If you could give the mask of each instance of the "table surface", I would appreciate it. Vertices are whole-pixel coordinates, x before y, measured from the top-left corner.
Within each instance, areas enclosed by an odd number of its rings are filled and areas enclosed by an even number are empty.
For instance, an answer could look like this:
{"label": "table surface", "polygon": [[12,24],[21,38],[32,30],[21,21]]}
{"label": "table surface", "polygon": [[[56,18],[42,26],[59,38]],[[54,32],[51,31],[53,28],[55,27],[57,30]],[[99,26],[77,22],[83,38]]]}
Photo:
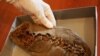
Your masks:
{"label": "table surface", "polygon": [[[3,46],[6,39],[8,33],[10,29],[12,23],[15,17],[19,15],[22,15],[22,13],[12,5],[4,2],[0,2],[0,50],[1,50]],[[98,27],[99,25],[98,30],[100,33],[100,0],[43,0],[46,2],[51,6],[52,10],[68,9],[71,8],[76,8],[90,6],[97,6],[98,12]],[[100,38],[98,38],[98,42],[100,42]],[[99,33],[98,32],[98,37],[100,37]],[[100,45],[99,43],[98,46],[99,47],[100,47]],[[100,48],[98,50],[99,53],[100,49]],[[97,55],[100,56],[100,54]]]}

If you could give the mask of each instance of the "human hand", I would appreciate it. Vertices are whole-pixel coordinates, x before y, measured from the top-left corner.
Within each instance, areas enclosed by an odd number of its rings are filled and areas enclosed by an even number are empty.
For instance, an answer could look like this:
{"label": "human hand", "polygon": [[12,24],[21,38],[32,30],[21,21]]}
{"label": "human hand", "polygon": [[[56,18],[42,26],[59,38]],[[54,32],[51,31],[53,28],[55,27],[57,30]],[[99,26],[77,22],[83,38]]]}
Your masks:
{"label": "human hand", "polygon": [[[49,5],[43,1],[41,0],[15,0],[17,1],[12,4],[19,9],[25,14],[31,15],[32,19],[33,18],[33,22],[34,20],[37,24],[41,24],[48,28],[54,28],[52,27],[56,26],[56,21],[54,17],[51,9]],[[34,14],[37,19],[34,19],[34,16],[33,16]]]}

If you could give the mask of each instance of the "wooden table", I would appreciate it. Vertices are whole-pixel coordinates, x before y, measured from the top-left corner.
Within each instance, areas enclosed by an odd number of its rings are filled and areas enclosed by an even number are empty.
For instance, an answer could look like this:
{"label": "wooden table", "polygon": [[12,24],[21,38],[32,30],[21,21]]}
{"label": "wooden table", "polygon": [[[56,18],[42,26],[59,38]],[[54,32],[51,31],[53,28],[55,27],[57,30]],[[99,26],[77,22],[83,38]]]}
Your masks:
{"label": "wooden table", "polygon": [[[22,15],[22,13],[17,9],[13,6],[4,2],[0,2],[0,51],[1,49],[2,48],[8,33],[10,29],[12,23],[15,17],[19,15]],[[100,34],[99,36],[100,28],[100,0],[45,0],[49,5],[50,3],[50,5],[53,11],[54,10],[67,9],[72,8],[76,8],[90,6],[97,6],[98,12],[98,27],[99,25],[98,30],[98,43],[100,42]],[[100,45],[99,43],[98,45],[99,49],[98,47],[98,52],[100,52]],[[97,55],[100,56],[100,54]]]}

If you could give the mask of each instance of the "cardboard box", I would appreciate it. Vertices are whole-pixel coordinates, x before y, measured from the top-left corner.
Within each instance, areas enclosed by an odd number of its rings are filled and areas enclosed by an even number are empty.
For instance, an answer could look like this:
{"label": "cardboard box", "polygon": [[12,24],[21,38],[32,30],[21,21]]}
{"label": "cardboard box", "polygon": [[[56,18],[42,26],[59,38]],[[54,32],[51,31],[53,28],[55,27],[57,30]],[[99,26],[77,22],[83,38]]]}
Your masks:
{"label": "cardboard box", "polygon": [[[77,33],[83,40],[84,38],[84,42],[85,40],[86,42],[90,48],[92,52],[92,56],[97,56],[97,26],[96,28],[97,24],[97,19],[96,15],[97,17],[96,10],[97,12],[96,7],[84,7],[86,8],[81,8],[69,9],[65,10],[67,9],[55,11],[54,10],[54,14],[57,21],[57,26],[60,26],[65,27],[72,30],[72,31]],[[25,52],[20,48],[14,45],[9,39],[9,34],[8,35],[8,36],[6,40],[5,44],[0,55],[1,56],[31,56]],[[32,22],[32,20],[30,16],[20,16],[16,18],[13,23],[11,29],[9,33],[14,29],[14,28],[20,24],[25,21],[28,21]]]}

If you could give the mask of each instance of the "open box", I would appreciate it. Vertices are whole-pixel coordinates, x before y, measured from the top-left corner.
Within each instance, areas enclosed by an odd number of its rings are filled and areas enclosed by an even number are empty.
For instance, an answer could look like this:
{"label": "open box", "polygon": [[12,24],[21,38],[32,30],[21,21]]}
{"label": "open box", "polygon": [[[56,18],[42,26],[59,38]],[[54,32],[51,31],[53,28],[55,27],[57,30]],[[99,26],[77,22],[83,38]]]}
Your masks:
{"label": "open box", "polygon": [[[96,56],[97,54],[97,49],[96,51],[97,43],[96,45],[97,41],[96,38],[97,40],[97,30],[96,32],[97,28],[96,30],[97,22],[96,11],[96,7],[86,7],[84,8],[80,8],[72,9],[64,10],[54,11],[54,14],[57,21],[57,26],[63,26],[69,29],[70,29],[75,32],[81,37],[83,38],[81,39],[84,39],[90,48],[92,52],[92,56]],[[0,52],[0,56],[31,56],[25,53],[27,52],[25,52],[18,47],[15,46],[9,39],[9,35],[8,33],[8,37],[7,38],[4,46],[1,53]],[[15,19],[12,25],[11,29],[9,33],[12,31],[13,29],[14,28],[20,24],[25,21],[29,21],[32,22],[32,20],[30,16],[21,16],[17,17],[17,19]],[[19,53],[16,53],[17,52]]]}

